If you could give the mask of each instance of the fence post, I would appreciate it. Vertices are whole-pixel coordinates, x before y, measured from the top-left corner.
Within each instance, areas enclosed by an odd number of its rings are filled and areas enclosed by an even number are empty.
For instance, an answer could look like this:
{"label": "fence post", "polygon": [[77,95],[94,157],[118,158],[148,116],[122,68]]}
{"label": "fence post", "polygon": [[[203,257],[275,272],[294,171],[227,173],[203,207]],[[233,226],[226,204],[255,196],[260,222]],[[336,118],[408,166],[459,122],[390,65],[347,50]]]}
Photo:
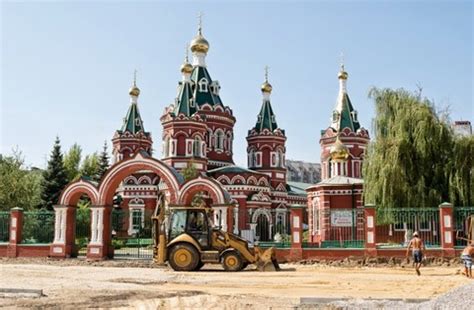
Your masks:
{"label": "fence post", "polygon": [[453,205],[447,202],[445,202],[439,205],[440,215],[440,230],[441,244],[443,256],[454,257],[455,255],[454,243],[453,234],[454,229],[453,224]]}
{"label": "fence post", "polygon": [[10,222],[9,243],[7,247],[7,257],[18,257],[18,244],[21,244],[22,239],[23,219],[23,208],[13,208],[10,212]]}
{"label": "fence post", "polygon": [[365,229],[366,233],[365,240],[365,254],[368,256],[377,256],[376,239],[376,210],[374,204],[367,204],[364,209],[365,219]]}
{"label": "fence post", "polygon": [[303,230],[302,223],[303,217],[303,213],[305,206],[297,205],[291,205],[290,208],[290,217],[291,237],[290,260],[293,261],[301,260],[303,257],[303,246],[302,248]]}
{"label": "fence post", "polygon": [[50,257],[63,258],[71,257],[74,250],[75,240],[75,217],[76,207],[72,206],[58,205],[53,206],[55,213],[55,229],[54,240],[50,248]]}

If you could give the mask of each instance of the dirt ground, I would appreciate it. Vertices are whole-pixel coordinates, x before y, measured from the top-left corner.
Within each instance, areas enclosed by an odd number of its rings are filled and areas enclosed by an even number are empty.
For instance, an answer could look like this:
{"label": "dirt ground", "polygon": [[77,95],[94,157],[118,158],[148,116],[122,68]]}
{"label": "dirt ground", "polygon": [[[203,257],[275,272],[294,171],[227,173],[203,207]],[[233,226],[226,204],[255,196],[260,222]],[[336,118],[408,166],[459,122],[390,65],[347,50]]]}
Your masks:
{"label": "dirt ground", "polygon": [[285,309],[300,306],[300,298],[317,297],[360,298],[432,298],[460,285],[472,282],[459,274],[461,267],[426,267],[422,269],[422,276],[418,277],[412,268],[392,267],[337,267],[322,265],[282,265],[283,272],[257,272],[250,266],[242,272],[232,273],[225,272],[218,266],[206,266],[203,271],[190,273],[174,272],[166,268],[148,268],[126,267],[127,263],[120,265],[111,263],[98,266],[73,260],[66,263],[51,261],[34,261],[2,261],[0,267],[0,288],[39,289],[43,290],[44,297],[34,298],[0,298],[0,307],[15,308],[21,307],[30,308],[76,308],[96,307],[101,308],[180,309],[202,309],[206,308],[225,309]]}

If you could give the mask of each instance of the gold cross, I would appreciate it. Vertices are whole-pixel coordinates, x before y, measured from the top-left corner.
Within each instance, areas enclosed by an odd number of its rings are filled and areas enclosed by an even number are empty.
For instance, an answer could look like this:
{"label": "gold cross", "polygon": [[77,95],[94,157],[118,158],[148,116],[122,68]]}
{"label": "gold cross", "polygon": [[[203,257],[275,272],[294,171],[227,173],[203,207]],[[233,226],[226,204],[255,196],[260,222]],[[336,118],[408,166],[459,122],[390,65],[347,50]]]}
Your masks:
{"label": "gold cross", "polygon": [[264,67],[265,73],[265,81],[268,82],[268,71],[269,67],[267,66]]}
{"label": "gold cross", "polygon": [[137,75],[137,71],[135,68],[134,73],[134,80],[133,81],[135,87],[136,85],[136,79]]}
{"label": "gold cross", "polygon": [[202,16],[205,15],[201,12],[199,12],[198,15],[198,28],[199,34],[202,34]]}
{"label": "gold cross", "polygon": [[340,60],[341,70],[344,71],[344,54],[342,51],[340,55]]}

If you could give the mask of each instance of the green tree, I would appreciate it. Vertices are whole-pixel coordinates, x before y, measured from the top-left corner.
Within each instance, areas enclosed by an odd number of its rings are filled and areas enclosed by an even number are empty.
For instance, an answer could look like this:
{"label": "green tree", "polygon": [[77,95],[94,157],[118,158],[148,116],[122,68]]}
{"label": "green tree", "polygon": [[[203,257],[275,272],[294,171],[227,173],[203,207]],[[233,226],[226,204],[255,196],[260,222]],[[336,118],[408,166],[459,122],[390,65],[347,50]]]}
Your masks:
{"label": "green tree", "polygon": [[414,94],[404,90],[379,89],[373,88],[368,96],[374,99],[376,114],[374,121],[374,139],[369,146],[364,163],[364,190],[365,202],[376,204],[378,208],[413,207],[432,207],[449,199],[449,177],[450,172],[447,165],[450,161],[453,148],[453,133],[443,116],[436,112],[433,103],[418,94]]}
{"label": "green tree", "polygon": [[199,173],[195,166],[193,161],[189,161],[186,166],[181,172],[181,173],[186,181],[193,179],[197,177]]}
{"label": "green tree", "polygon": [[52,210],[53,205],[57,204],[61,192],[68,183],[66,171],[64,167],[63,158],[59,137],[56,137],[55,143],[49,160],[47,169],[43,173],[43,179],[41,184],[42,188],[41,196],[43,203],[43,207]]}
{"label": "green tree", "polygon": [[450,162],[448,166],[449,176],[449,187],[450,201],[455,205],[461,205],[465,206],[474,205],[474,136],[462,136],[455,138]]}
{"label": "green tree", "polygon": [[75,143],[64,156],[64,165],[68,179],[69,182],[76,180],[80,177],[80,165],[82,152],[82,148],[76,143]]}
{"label": "green tree", "polygon": [[100,170],[100,162],[99,157],[96,152],[92,154],[86,156],[83,161],[82,164],[81,171],[80,169],[81,176],[89,178],[93,181],[97,182],[101,179],[99,174]]}
{"label": "green tree", "polygon": [[108,142],[104,141],[103,151],[101,153],[99,161],[99,179],[102,178],[102,177],[108,169],[109,167],[109,159],[107,143]]}
{"label": "green tree", "polygon": [[20,152],[14,151],[12,156],[4,156],[0,158],[0,210],[7,211],[13,208],[18,207],[28,210],[35,208],[41,205],[41,171],[37,169],[28,170],[24,165],[24,160],[22,157]]}

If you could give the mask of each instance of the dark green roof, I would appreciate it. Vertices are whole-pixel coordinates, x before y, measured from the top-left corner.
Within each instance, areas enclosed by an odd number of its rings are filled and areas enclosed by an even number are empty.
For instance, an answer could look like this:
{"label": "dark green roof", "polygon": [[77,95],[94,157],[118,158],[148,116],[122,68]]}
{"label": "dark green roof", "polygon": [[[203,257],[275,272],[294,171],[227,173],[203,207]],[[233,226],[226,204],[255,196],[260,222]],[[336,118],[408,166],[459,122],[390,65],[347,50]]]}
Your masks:
{"label": "dark green roof", "polygon": [[[191,75],[191,79],[194,83],[194,91],[193,96],[196,104],[201,106],[207,103],[212,106],[217,105],[223,105],[219,95],[214,94],[211,90],[212,79],[206,67],[199,66],[195,66]],[[199,83],[203,78],[207,80],[208,86],[207,91],[200,91]]]}
{"label": "dark green roof", "polygon": [[286,186],[288,193],[301,196],[306,196],[306,192],[305,190],[311,186],[315,185],[313,184],[298,182],[288,181]]}
{"label": "dark green roof", "polygon": [[332,123],[332,127],[339,132],[343,130],[346,127],[352,130],[350,131],[356,132],[360,127],[360,122],[354,120],[352,116],[352,112],[355,112],[348,94],[345,91],[338,99],[334,112],[338,112],[340,116],[337,121]]}
{"label": "dark green roof", "polygon": [[196,106],[193,101],[193,96],[191,84],[190,82],[180,82],[179,89],[178,97],[176,99],[175,111],[175,115],[183,114],[186,116],[191,116],[197,111]]}
{"label": "dark green roof", "polygon": [[271,106],[270,100],[264,100],[261,108],[260,112],[257,117],[257,122],[255,126],[255,131],[260,132],[264,130],[264,129],[268,129],[271,133],[272,132],[279,127],[278,126],[276,122],[276,118]]}
{"label": "dark green roof", "polygon": [[124,132],[127,131],[133,134],[135,134],[141,131],[145,132],[143,125],[143,122],[140,115],[137,104],[132,102],[129,108],[122,127],[120,131],[120,132]]}
{"label": "dark green roof", "polygon": [[209,174],[218,173],[216,172],[223,173],[241,173],[260,174],[265,175],[267,174],[263,173],[245,168],[234,165],[229,165],[231,166],[226,166],[213,169],[208,171],[207,173]]}

